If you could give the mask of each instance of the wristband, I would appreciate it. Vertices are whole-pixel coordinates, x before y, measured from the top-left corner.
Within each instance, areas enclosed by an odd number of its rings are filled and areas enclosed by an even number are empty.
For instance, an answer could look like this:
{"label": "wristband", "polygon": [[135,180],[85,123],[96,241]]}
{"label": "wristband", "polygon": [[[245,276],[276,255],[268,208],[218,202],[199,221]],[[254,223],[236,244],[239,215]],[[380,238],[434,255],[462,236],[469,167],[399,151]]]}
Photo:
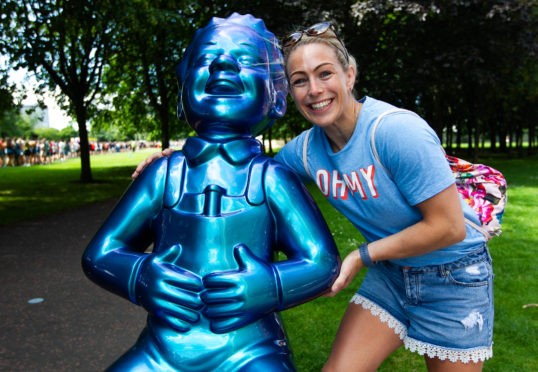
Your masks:
{"label": "wristband", "polygon": [[368,243],[364,243],[359,246],[359,251],[361,259],[365,267],[372,267],[376,264],[372,260],[369,253],[368,248]]}

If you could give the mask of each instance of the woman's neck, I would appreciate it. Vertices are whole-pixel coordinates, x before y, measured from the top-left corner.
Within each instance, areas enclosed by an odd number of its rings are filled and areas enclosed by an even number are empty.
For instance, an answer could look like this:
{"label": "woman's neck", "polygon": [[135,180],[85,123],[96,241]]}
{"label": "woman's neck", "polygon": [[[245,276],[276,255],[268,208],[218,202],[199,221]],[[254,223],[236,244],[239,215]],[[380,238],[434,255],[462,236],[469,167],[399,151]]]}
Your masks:
{"label": "woman's neck", "polygon": [[350,140],[354,132],[360,111],[362,107],[362,104],[354,99],[350,103],[349,107],[339,120],[332,125],[323,128],[333,152],[339,152]]}

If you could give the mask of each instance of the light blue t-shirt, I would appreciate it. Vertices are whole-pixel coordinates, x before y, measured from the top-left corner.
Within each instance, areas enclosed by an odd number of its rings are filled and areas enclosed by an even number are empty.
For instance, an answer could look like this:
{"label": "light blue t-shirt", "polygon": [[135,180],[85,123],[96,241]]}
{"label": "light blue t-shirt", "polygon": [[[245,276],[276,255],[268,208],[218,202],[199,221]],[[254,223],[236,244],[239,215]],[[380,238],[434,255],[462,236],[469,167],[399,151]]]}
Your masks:
{"label": "light blue t-shirt", "polygon": [[[422,220],[421,212],[415,206],[444,190],[455,182],[447,161],[442,151],[438,137],[424,120],[412,113],[400,112],[389,114],[382,119],[375,132],[375,144],[381,164],[375,158],[371,144],[372,126],[380,114],[395,107],[389,104],[366,96],[361,101],[363,105],[353,134],[349,142],[338,153],[333,153],[325,134],[321,128],[314,126],[311,131],[307,151],[307,162],[310,173],[322,193],[334,207],[347,217],[369,242],[375,241],[398,232]],[[467,225],[467,236],[462,242],[418,256],[390,261],[403,266],[421,266],[442,264],[454,261],[479,248],[485,242],[484,235]],[[311,180],[304,167],[302,154],[306,131],[287,144],[276,156],[276,160],[286,165],[305,179]],[[465,216],[480,225],[475,212],[461,199]]]}

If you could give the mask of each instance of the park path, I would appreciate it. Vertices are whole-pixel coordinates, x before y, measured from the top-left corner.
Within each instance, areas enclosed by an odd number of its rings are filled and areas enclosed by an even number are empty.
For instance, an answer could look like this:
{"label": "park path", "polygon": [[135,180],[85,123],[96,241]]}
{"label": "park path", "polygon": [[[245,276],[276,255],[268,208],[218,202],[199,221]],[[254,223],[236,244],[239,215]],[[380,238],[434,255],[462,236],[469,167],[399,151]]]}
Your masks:
{"label": "park path", "polygon": [[[0,227],[0,371],[102,371],[134,344],[145,323],[146,311],[104,290],[89,281],[82,272],[80,261],[85,248],[114,205],[114,199],[53,215]],[[42,297],[42,302],[32,304],[27,301]]]}

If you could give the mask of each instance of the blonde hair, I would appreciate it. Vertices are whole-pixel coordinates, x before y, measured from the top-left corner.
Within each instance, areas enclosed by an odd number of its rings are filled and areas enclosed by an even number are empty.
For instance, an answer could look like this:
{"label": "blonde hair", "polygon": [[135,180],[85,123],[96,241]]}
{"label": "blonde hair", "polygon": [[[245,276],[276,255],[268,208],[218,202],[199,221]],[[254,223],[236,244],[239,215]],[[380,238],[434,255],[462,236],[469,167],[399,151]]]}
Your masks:
{"label": "blonde hair", "polygon": [[[284,59],[284,66],[286,71],[286,75],[288,78],[287,65],[288,59],[292,52],[300,46],[317,43],[326,45],[333,49],[338,61],[345,72],[351,65],[355,72],[355,85],[358,75],[358,70],[356,60],[348,51],[343,43],[330,28],[329,30],[319,35],[309,35],[303,32],[301,39],[292,45],[286,47],[282,47],[282,51]],[[345,57],[347,52],[347,58]]]}

